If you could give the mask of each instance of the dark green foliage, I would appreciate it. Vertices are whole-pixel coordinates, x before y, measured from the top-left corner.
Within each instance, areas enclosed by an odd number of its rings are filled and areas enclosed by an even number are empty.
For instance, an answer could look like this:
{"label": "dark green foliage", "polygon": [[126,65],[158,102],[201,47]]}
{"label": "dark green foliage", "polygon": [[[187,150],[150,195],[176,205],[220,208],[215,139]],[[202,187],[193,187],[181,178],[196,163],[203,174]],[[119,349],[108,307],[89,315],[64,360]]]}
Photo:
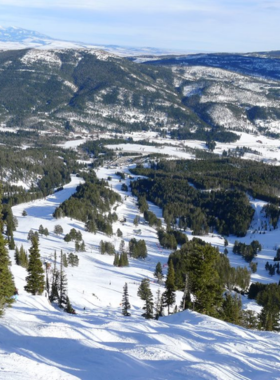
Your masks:
{"label": "dark green foliage", "polygon": [[111,255],[115,255],[115,249],[114,245],[110,242],[108,242],[101,240],[100,243],[100,253],[103,254],[107,253],[107,254]]}
{"label": "dark green foliage", "polygon": [[161,318],[163,314],[163,305],[162,296],[159,288],[157,291],[155,303],[155,319],[158,320],[160,316]]}
{"label": "dark green foliage", "polygon": [[38,245],[38,241],[36,238],[32,238],[32,245],[28,252],[30,252],[29,259],[28,267],[27,272],[28,270],[28,275],[26,278],[26,282],[25,290],[33,295],[39,294],[40,295],[42,294],[45,286],[44,271],[40,257],[39,249]]}
{"label": "dark green foliage", "polygon": [[129,266],[129,263],[127,253],[124,251],[120,253],[118,263],[118,267],[125,267]]}
{"label": "dark green foliage", "polygon": [[147,222],[148,222],[149,226],[153,226],[159,228],[160,228],[162,224],[160,219],[158,219],[154,213],[150,211],[144,211],[144,217]]}
{"label": "dark green foliage", "polygon": [[202,192],[189,185],[187,179],[178,178],[167,172],[154,177],[157,172],[149,172],[153,179],[143,179],[135,181],[131,183],[132,191],[134,195],[138,195],[145,193],[148,199],[163,209],[163,215],[167,225],[176,225],[178,217],[179,219],[179,227],[184,229],[191,228],[194,235],[199,235],[207,233],[210,228],[216,228],[220,234],[233,234],[244,237],[250,224],[254,212],[250,205],[246,194],[235,190],[206,192]]}
{"label": "dark green foliage", "polygon": [[153,298],[151,290],[150,291],[149,279],[143,279],[138,289],[137,295],[141,298],[141,300],[145,301],[145,304],[143,308],[145,311],[143,315],[146,319],[154,318],[153,317]]}
{"label": "dark green foliage", "polygon": [[115,253],[114,258],[113,265],[119,267],[119,264],[120,258],[118,253]]}
{"label": "dark green foliage", "polygon": [[77,219],[86,223],[86,229],[91,232],[96,233],[98,230],[110,236],[113,234],[111,223],[117,220],[117,215],[109,213],[106,217],[106,212],[110,211],[112,205],[117,201],[121,201],[121,197],[110,189],[106,187],[107,183],[103,180],[98,180],[92,171],[89,175],[83,174],[86,181],[84,184],[77,187],[77,192],[67,200],[61,204],[59,208],[57,208],[54,214],[55,218],[59,213]]}
{"label": "dark green foliage", "polygon": [[78,241],[75,241],[75,251],[78,252],[85,252],[86,250],[84,241],[83,240],[80,244]]}
{"label": "dark green foliage", "polygon": [[75,314],[75,311],[71,304],[70,300],[68,296],[66,296],[66,306],[64,307],[64,311],[70,314]]}
{"label": "dark green foliage", "polygon": [[240,325],[242,321],[242,303],[241,298],[239,295],[235,294],[233,295],[228,292],[227,292],[223,301],[222,306],[222,318],[227,322],[234,323],[232,324]]}
{"label": "dark green foliage", "polygon": [[279,322],[280,316],[280,285],[274,284],[268,284],[263,290],[259,292],[256,299],[259,305],[264,306],[259,316],[260,321],[260,325],[263,330],[269,331],[276,330],[280,330]]}
{"label": "dark green foliage", "polygon": [[79,264],[79,260],[78,256],[72,253],[69,253],[67,257],[67,259],[68,265],[72,266],[72,267],[80,265]]}
{"label": "dark green foliage", "polygon": [[158,230],[158,235],[159,241],[162,247],[165,248],[173,250],[177,249],[177,242],[175,236],[170,232],[165,232],[162,230]]}
{"label": "dark green foliage", "polygon": [[123,235],[122,231],[118,228],[117,231],[117,235],[118,237],[122,237]]}
{"label": "dark green foliage", "polygon": [[233,253],[241,255],[247,262],[251,262],[254,257],[261,251],[262,247],[260,243],[257,241],[255,240],[251,242],[250,245],[246,245],[245,243],[241,243],[237,241],[235,241],[233,249]]}
{"label": "dark green foliage", "polygon": [[37,231],[33,231],[32,229],[28,232],[27,239],[28,240],[32,241],[34,238],[38,241],[39,241],[39,235]]}
{"label": "dark green foliage", "polygon": [[280,212],[279,208],[276,205],[272,204],[268,204],[263,207],[263,211],[264,211],[266,217],[269,218],[269,223],[273,226],[274,230],[277,226],[279,220]]}
{"label": "dark green foliage", "polygon": [[209,141],[206,141],[206,145],[209,150],[212,151],[215,149],[216,145],[215,141],[211,140],[207,140]]}
{"label": "dark green foliage", "polygon": [[263,291],[266,287],[268,285],[257,282],[251,284],[249,289],[248,296],[249,299],[256,299],[259,293]]}
{"label": "dark green foliage", "polygon": [[160,262],[158,262],[155,269],[154,276],[158,281],[159,282],[161,281],[163,277],[162,266]]}
{"label": "dark green foliage", "polygon": [[129,302],[128,287],[126,282],[123,288],[122,308],[122,315],[126,316],[130,316],[131,315],[128,311],[131,307]]}
{"label": "dark green foliage", "polygon": [[[7,170],[11,173],[10,180],[16,182],[19,180],[32,180],[34,183],[28,191],[22,187],[13,185],[6,183],[4,186],[5,193],[4,202],[11,206],[19,203],[26,202],[46,196],[53,192],[55,188],[70,181],[70,174],[81,166],[76,163],[76,153],[46,145],[40,144],[38,136],[32,138],[30,146],[37,142],[39,143],[39,147],[33,148],[29,148],[25,150],[15,148],[16,140],[11,147],[2,147],[0,154],[0,165],[3,171]],[[27,215],[26,210],[23,210],[23,216]],[[42,178],[38,181],[34,179],[39,177]],[[23,144],[21,140],[18,145]]]}
{"label": "dark green foliage", "polygon": [[[9,268],[10,264],[8,252],[6,246],[6,242],[0,230],[0,315],[3,315],[3,310],[6,305],[11,305],[13,301],[12,296],[14,295],[15,287],[12,274]],[[0,212],[1,215],[1,209]]]}
{"label": "dark green foliage", "polygon": [[145,259],[147,256],[147,249],[146,244],[144,240],[138,240],[138,241],[134,238],[132,238],[129,242],[129,252],[130,256],[137,259],[140,258]]}
{"label": "dark green foliage", "polygon": [[61,250],[60,257],[60,267],[58,285],[58,304],[60,308],[66,309],[68,306],[69,300],[67,294],[67,278],[66,274],[63,270],[63,253]]}
{"label": "dark green foliage", "polygon": [[163,306],[168,308],[168,315],[170,312],[170,307],[174,304],[176,299],[175,290],[176,289],[175,284],[175,274],[172,260],[170,260],[168,269],[167,278],[165,284],[166,290],[163,294],[162,296],[163,302]]}
{"label": "dark green foliage", "polygon": [[120,179],[124,180],[125,178],[125,174],[122,172],[116,172],[115,174],[120,177]]}
{"label": "dark green foliage", "polygon": [[149,207],[145,196],[139,196],[138,199],[138,204],[139,210],[141,213],[145,213],[144,212],[149,210]]}
{"label": "dark green foliage", "polygon": [[136,215],[133,221],[134,225],[137,227],[140,221],[140,216],[138,215]]}
{"label": "dark green foliage", "polygon": [[63,234],[63,229],[61,225],[55,225],[54,229],[54,233],[57,235],[59,235]]}
{"label": "dark green foliage", "polygon": [[16,264],[21,266],[25,268],[28,268],[28,257],[27,253],[24,249],[22,245],[21,246],[19,250],[17,246],[15,249],[15,260]]}
{"label": "dark green foliage", "polygon": [[128,190],[128,186],[126,184],[122,184],[121,189],[123,191],[127,192]]}

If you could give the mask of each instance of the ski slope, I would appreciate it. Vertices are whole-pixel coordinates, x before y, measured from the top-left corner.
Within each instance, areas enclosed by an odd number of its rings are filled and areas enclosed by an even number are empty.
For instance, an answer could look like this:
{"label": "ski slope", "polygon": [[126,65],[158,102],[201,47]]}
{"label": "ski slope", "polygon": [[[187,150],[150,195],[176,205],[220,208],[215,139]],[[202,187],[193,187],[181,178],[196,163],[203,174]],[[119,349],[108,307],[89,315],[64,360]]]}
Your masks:
{"label": "ski slope", "polygon": [[[158,321],[145,319],[141,316],[143,303],[136,294],[142,278],[149,277],[154,298],[158,289],[163,292],[165,288],[154,281],[153,274],[157,261],[166,264],[170,252],[159,247],[155,230],[144,223],[142,216],[138,227],[143,231],[139,238],[145,239],[149,257],[145,260],[130,259],[130,266],[126,268],[117,268],[112,265],[114,257],[98,253],[100,240],[111,241],[118,249],[121,239],[114,235],[110,238],[101,233],[93,234],[85,231],[83,223],[70,218],[53,219],[52,214],[58,205],[73,194],[82,179],[72,175],[71,182],[61,191],[46,198],[13,207],[13,213],[18,219],[19,224],[14,236],[16,244],[29,250],[30,242],[26,240],[30,228],[37,230],[41,224],[49,230],[50,236],[40,238],[40,252],[43,261],[48,260],[53,266],[53,251],[74,252],[74,242],[66,243],[63,238],[73,227],[81,231],[86,245],[86,252],[78,253],[80,261],[79,267],[67,267],[68,295],[78,315],[69,315],[50,305],[45,295],[33,296],[24,292],[26,270],[14,264],[14,251],[10,251],[12,270],[19,293],[19,299],[0,321],[0,379],[79,379],[112,380],[125,379],[145,380],[218,379],[222,380],[249,379],[280,379],[280,334],[247,330],[191,311],[187,311],[162,318]],[[123,202],[116,209],[119,219],[126,218],[126,223],[116,222],[113,227],[115,233],[119,227],[126,243],[135,236],[133,220],[138,211],[135,198],[121,190],[122,184],[114,173],[120,170],[128,172],[128,168],[100,168],[96,174],[101,178],[113,177],[109,185],[122,196]],[[132,317],[122,317],[121,312],[122,292],[125,281],[128,285]],[[223,250],[223,241],[219,235],[207,235],[205,239]],[[56,224],[63,226],[63,235],[58,236],[53,233]],[[161,210],[151,203],[149,209],[161,218]],[[176,304],[180,304],[182,293],[177,291]],[[260,235],[269,245],[270,234]],[[263,281],[269,281],[269,276],[263,273]],[[255,304],[246,303],[246,307],[256,308]],[[27,211],[27,217],[22,216],[23,209]],[[243,239],[251,239],[249,234]],[[242,259],[234,255],[237,260]]]}

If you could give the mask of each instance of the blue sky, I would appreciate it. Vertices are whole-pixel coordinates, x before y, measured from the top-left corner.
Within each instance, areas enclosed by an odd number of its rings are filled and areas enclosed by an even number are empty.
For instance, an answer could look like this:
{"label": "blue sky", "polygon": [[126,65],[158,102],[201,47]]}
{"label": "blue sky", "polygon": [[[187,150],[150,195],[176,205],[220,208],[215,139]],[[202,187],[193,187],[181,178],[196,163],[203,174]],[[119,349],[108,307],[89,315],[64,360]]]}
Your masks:
{"label": "blue sky", "polygon": [[15,26],[38,31],[54,38],[91,43],[106,44],[114,44],[139,47],[145,46],[188,51],[217,51],[237,52],[272,50],[280,50],[280,0],[242,0],[195,0],[102,0],[0,0],[0,26]]}

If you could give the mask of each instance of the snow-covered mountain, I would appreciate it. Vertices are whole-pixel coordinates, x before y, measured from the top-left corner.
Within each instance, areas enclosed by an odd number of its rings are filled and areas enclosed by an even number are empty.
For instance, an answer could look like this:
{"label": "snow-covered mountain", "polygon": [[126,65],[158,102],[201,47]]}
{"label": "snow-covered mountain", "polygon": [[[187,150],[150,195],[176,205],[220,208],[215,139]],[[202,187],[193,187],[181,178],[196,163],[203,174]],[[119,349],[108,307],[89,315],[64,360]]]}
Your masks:
{"label": "snow-covered mountain", "polygon": [[0,26],[0,50],[9,50],[30,48],[43,49],[57,49],[70,48],[74,49],[85,48],[97,48],[117,55],[124,56],[153,55],[174,54],[175,52],[170,50],[166,50],[148,47],[129,47],[114,45],[106,45],[92,44],[80,42],[59,40],[34,31],[16,27],[4,27]]}

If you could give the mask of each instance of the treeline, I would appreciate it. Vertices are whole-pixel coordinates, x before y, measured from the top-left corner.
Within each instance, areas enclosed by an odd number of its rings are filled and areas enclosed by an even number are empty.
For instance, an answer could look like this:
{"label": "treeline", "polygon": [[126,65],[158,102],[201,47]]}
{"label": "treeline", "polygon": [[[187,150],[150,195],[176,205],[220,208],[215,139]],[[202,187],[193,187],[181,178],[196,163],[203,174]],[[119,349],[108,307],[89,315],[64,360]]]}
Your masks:
{"label": "treeline", "polygon": [[256,283],[252,283],[249,290],[248,299],[255,299],[260,306],[262,306],[262,311],[258,314],[257,327],[264,330],[271,331],[275,330],[280,331],[280,284],[273,283],[271,284],[263,284],[258,282]]}
{"label": "treeline", "polygon": [[251,262],[257,255],[262,249],[262,247],[258,240],[253,240],[249,245],[245,245],[247,244],[236,241],[235,241],[233,249],[233,253],[240,255],[248,262]]}
{"label": "treeline", "polygon": [[85,223],[85,228],[90,232],[96,233],[98,230],[108,235],[112,235],[112,222],[117,221],[117,216],[115,212],[111,213],[111,208],[115,202],[121,202],[121,196],[108,188],[108,184],[104,179],[98,180],[94,172],[90,172],[89,174],[84,174],[85,183],[78,186],[75,193],[69,199],[64,202],[55,210],[54,215],[55,218],[60,218],[66,216],[79,220]]}
{"label": "treeline", "polygon": [[150,169],[141,167],[137,167],[132,173],[148,176],[151,178],[158,177],[170,177],[174,179],[186,179],[198,189],[202,190],[219,189],[234,189],[249,193],[252,197],[261,199],[276,205],[280,204],[278,195],[280,194],[280,185],[278,179],[280,175],[280,167],[269,165],[259,162],[228,157],[229,158],[218,158],[209,154],[204,160],[202,155],[199,160],[162,160],[152,165]]}
{"label": "treeline", "polygon": [[[25,150],[21,149],[14,149],[3,147],[0,153],[0,177],[4,179],[8,179],[7,183],[4,181],[3,187],[4,193],[3,202],[8,203],[12,206],[21,203],[44,197],[52,193],[57,188],[70,181],[70,174],[78,171],[83,165],[77,164],[77,157],[75,152],[65,150],[58,148],[44,146],[39,148],[29,148]],[[32,184],[29,191],[20,186],[10,185],[9,182],[17,182],[21,181]]]}
{"label": "treeline", "polygon": [[131,183],[132,193],[140,198],[146,196],[148,200],[162,208],[163,216],[168,228],[173,227],[179,224],[179,227],[184,229],[189,228],[193,229],[193,234],[198,235],[206,234],[210,230],[215,228],[218,232],[224,235],[233,234],[239,236],[244,236],[251,222],[254,212],[245,193],[235,190],[224,190],[208,192],[202,192],[189,185],[187,179],[179,179],[166,175],[158,178],[154,176],[153,179],[141,179]]}
{"label": "treeline", "polygon": [[232,132],[221,129],[222,128],[212,129],[211,131],[207,131],[206,129],[199,128],[194,132],[192,132],[190,128],[186,127],[182,127],[184,128],[172,129],[170,133],[172,139],[184,140],[193,139],[208,141],[229,142],[234,142],[240,139],[240,136]]}

